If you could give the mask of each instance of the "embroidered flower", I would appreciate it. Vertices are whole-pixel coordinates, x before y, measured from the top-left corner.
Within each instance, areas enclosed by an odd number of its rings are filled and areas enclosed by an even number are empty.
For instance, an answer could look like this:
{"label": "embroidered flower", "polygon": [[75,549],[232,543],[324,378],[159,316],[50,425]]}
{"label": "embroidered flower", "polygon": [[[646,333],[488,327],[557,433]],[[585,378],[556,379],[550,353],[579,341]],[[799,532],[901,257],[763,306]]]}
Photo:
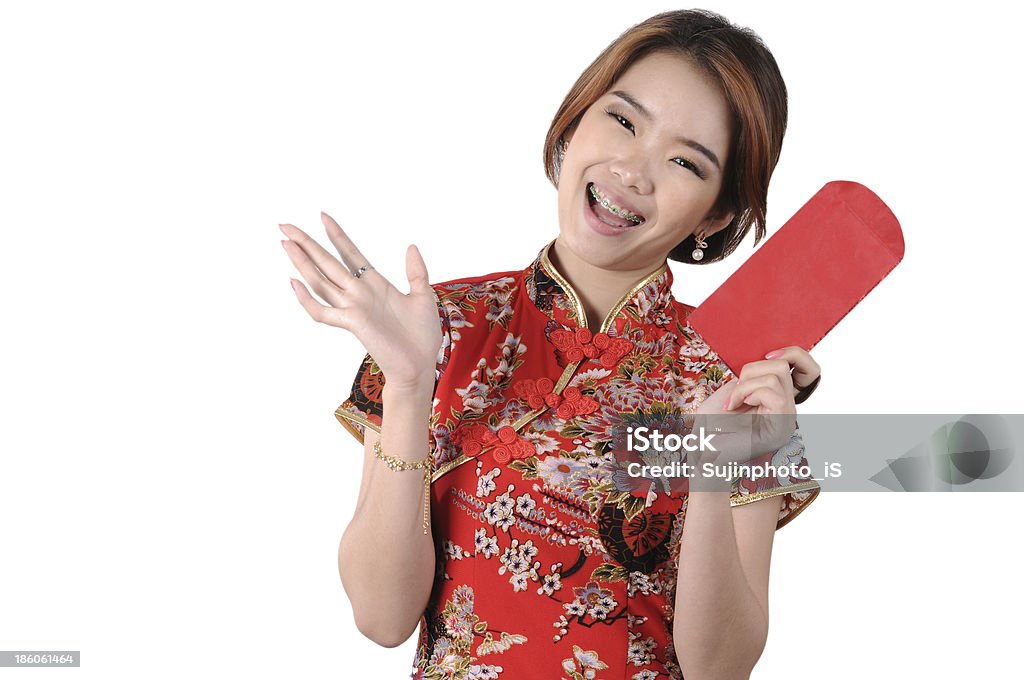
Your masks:
{"label": "embroidered flower", "polygon": [[595,619],[605,619],[619,603],[614,599],[612,591],[602,588],[597,581],[589,581],[584,587],[573,587],[575,598],[572,602],[562,605],[568,613],[581,616],[581,610]]}
{"label": "embroidered flower", "polygon": [[515,422],[531,410],[526,403],[520,400],[510,398],[505,403],[500,411],[495,414],[502,420],[508,422]]}
{"label": "embroidered flower", "polygon": [[445,312],[444,316],[447,320],[449,333],[453,342],[458,342],[461,338],[461,329],[474,326],[466,318],[464,312],[458,305],[446,300],[442,300],[441,303]]}
{"label": "embroidered flower", "polygon": [[540,562],[531,562],[532,558],[538,554],[538,550],[531,539],[520,545],[518,539],[513,539],[511,545],[504,550],[500,558],[502,565],[498,570],[499,574],[509,573],[514,592],[525,591],[529,581],[537,581]]}
{"label": "embroidered flower", "polygon": [[558,441],[546,432],[532,429],[522,434],[523,438],[533,446],[536,455],[544,455],[558,451],[559,445]]}
{"label": "embroidered flower", "polygon": [[656,659],[652,651],[657,647],[656,641],[651,637],[641,638],[640,634],[630,632],[629,635],[629,641],[627,655],[628,662],[636,666],[642,666],[650,664]]}
{"label": "embroidered flower", "polygon": [[506,492],[496,498],[494,503],[499,509],[503,515],[511,514],[514,504],[508,492]]}
{"label": "embroidered flower", "polygon": [[473,610],[475,601],[475,594],[471,587],[463,585],[456,588],[452,593],[451,601],[455,606],[463,608],[468,608],[469,612]]}
{"label": "embroidered flower", "polygon": [[[503,653],[516,644],[525,644],[528,640],[526,636],[519,634],[510,634],[506,632],[502,632],[499,640],[494,640],[493,636],[491,632],[486,632],[484,640],[477,648],[477,654],[481,656],[488,654]],[[491,680],[498,677],[497,675],[487,675],[473,676],[473,670],[477,666],[472,666],[466,680]],[[499,666],[481,666],[484,668],[496,669],[498,673],[504,670]]]}
{"label": "embroidered flower", "polygon": [[452,647],[452,641],[444,637],[440,637],[429,657],[429,663],[431,666],[435,666],[440,663],[450,652]]}
{"label": "embroidered flower", "polygon": [[494,501],[486,506],[483,513],[484,518],[488,523],[493,525],[497,528],[507,531],[515,522],[513,514],[513,502],[507,492],[497,497]]}
{"label": "embroidered flower", "polygon": [[480,618],[474,614],[474,594],[468,586],[460,586],[453,594],[452,598],[445,606],[441,614],[443,622],[449,636],[459,643],[465,645],[471,643],[473,639],[473,627]]}
{"label": "embroidered flower", "polygon": [[564,457],[548,456],[538,462],[537,467],[537,476],[550,486],[568,487],[574,473],[582,469],[582,464],[577,460]]}
{"label": "embroidered flower", "polygon": [[528,580],[528,573],[524,571],[520,571],[513,574],[510,578],[510,582],[513,587],[514,592],[526,591]]}
{"label": "embroidered flower", "polygon": [[471,642],[473,633],[472,626],[474,622],[471,618],[472,614],[460,609],[454,609],[456,610],[446,611],[443,617],[443,621],[448,635],[465,644]]}
{"label": "embroidered flower", "polygon": [[492,390],[491,386],[474,379],[463,389],[455,389],[456,393],[462,397],[464,409],[468,412],[481,413],[493,403],[491,392]]}
{"label": "embroidered flower", "polygon": [[573,377],[569,384],[572,386],[592,386],[612,374],[611,370],[604,368],[593,368],[578,373]]}
{"label": "embroidered flower", "polygon": [[475,554],[483,554],[487,560],[498,554],[499,550],[497,543],[497,538],[494,536],[487,536],[485,528],[479,528],[475,531],[474,540]]}
{"label": "embroidered flower", "polygon": [[500,520],[504,518],[504,516],[500,511],[498,506],[493,503],[489,503],[483,512],[483,517],[489,524],[493,525]]}
{"label": "embroidered flower", "polygon": [[526,561],[532,561],[538,554],[538,549],[534,544],[532,540],[527,540],[520,548],[520,553]]}
{"label": "embroidered flower", "polygon": [[577,645],[573,645],[573,658],[563,659],[562,666],[563,670],[569,675],[572,680],[591,680],[595,678],[597,670],[603,670],[608,668],[608,664],[600,660],[598,653],[594,650],[584,650]]}
{"label": "embroidered flower", "polygon": [[551,596],[555,591],[560,590],[562,586],[561,581],[561,575],[558,571],[553,573],[544,575],[541,587],[537,589],[537,594]]}
{"label": "embroidered flower", "polygon": [[529,494],[524,494],[516,498],[516,511],[521,515],[528,518],[536,507],[536,501],[533,500]]}
{"label": "embroidered flower", "polygon": [[469,553],[464,551],[461,547],[450,540],[445,541],[445,551],[449,560],[460,560],[469,555]]}
{"label": "embroidered flower", "polygon": [[659,581],[651,579],[650,575],[640,571],[630,571],[627,586],[627,595],[633,597],[638,593],[644,595],[657,594],[661,592],[661,587]]}
{"label": "embroidered flower", "polygon": [[513,307],[510,302],[512,293],[510,289],[504,289],[496,292],[494,296],[491,300],[485,318],[490,322],[492,329],[495,324],[499,324],[506,328],[509,320],[513,312]]}
{"label": "embroidered flower", "polygon": [[[468,673],[465,680],[498,680],[503,669],[501,666],[486,664],[475,664],[470,666]],[[526,640],[525,636],[517,635],[516,638],[522,638],[522,642],[515,641],[520,644]],[[488,653],[486,652],[480,652],[478,647],[478,654]]]}
{"label": "embroidered flower", "polygon": [[627,615],[627,620],[628,628],[632,629],[646,622],[650,618],[645,616],[641,616]]}
{"label": "embroidered flower", "polygon": [[480,475],[478,479],[476,496],[482,498],[487,497],[497,488],[493,478],[500,475],[500,468],[493,468],[490,472]]}
{"label": "embroidered flower", "polygon": [[[514,547],[510,546],[505,549],[500,559],[505,568],[512,573],[519,573],[524,571],[528,568],[528,564],[521,552]],[[499,570],[499,573],[503,573],[503,570]]]}

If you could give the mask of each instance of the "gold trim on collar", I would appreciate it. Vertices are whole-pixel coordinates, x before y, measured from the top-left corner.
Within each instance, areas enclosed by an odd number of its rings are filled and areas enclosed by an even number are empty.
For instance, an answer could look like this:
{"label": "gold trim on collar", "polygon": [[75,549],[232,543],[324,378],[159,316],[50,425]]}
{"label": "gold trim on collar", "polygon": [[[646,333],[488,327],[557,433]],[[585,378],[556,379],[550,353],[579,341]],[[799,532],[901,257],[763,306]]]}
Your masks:
{"label": "gold trim on collar", "polygon": [[[555,241],[553,240],[543,250],[541,254],[541,264],[564,291],[572,304],[576,316],[581,328],[587,328],[587,318],[581,301],[575,290],[554,266],[550,259],[548,254]],[[646,276],[617,301],[601,323],[599,332],[607,332],[620,312],[638,292],[662,275],[667,270],[667,263],[663,263],[660,267]]]}
{"label": "gold trim on collar", "polygon": [[549,274],[563,290],[568,297],[573,307],[574,314],[581,328],[587,327],[587,317],[581,301],[573,288],[554,266],[548,257],[548,253],[555,241],[553,240],[544,248],[541,254],[541,264]]}
{"label": "gold trim on collar", "polygon": [[627,292],[611,309],[609,313],[603,321],[599,332],[607,333],[607,332],[622,309],[638,292],[662,275],[667,268],[667,263],[663,263],[659,268],[647,276]]}

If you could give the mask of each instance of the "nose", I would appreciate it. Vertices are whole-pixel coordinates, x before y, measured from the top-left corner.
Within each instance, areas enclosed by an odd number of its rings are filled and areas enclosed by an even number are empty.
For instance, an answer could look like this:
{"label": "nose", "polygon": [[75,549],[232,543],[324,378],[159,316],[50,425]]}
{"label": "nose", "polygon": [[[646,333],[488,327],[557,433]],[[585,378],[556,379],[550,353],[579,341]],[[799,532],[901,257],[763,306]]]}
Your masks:
{"label": "nose", "polygon": [[631,153],[620,155],[611,166],[611,171],[621,182],[624,186],[632,189],[641,194],[651,193],[653,187],[647,165],[647,158],[636,148]]}

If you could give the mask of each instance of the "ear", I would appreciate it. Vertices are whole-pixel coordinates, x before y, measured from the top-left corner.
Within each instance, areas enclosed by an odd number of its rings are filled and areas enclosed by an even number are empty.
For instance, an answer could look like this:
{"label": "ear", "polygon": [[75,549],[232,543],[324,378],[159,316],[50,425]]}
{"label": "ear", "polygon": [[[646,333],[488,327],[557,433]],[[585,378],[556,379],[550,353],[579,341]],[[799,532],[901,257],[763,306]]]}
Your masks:
{"label": "ear", "polygon": [[702,223],[697,232],[704,231],[704,239],[720,231],[729,225],[735,216],[735,212],[730,212],[717,216],[710,216]]}

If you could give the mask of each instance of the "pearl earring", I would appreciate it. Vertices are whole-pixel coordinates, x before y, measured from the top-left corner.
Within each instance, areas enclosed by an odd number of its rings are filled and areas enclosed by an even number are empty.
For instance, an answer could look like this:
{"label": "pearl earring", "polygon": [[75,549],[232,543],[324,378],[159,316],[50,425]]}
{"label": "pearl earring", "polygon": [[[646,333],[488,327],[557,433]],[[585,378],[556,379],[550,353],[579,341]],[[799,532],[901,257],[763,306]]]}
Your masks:
{"label": "pearl earring", "polygon": [[704,239],[704,233],[703,231],[695,235],[696,248],[692,251],[691,256],[694,261],[700,261],[704,258],[704,253],[702,249],[707,247],[707,243]]}

